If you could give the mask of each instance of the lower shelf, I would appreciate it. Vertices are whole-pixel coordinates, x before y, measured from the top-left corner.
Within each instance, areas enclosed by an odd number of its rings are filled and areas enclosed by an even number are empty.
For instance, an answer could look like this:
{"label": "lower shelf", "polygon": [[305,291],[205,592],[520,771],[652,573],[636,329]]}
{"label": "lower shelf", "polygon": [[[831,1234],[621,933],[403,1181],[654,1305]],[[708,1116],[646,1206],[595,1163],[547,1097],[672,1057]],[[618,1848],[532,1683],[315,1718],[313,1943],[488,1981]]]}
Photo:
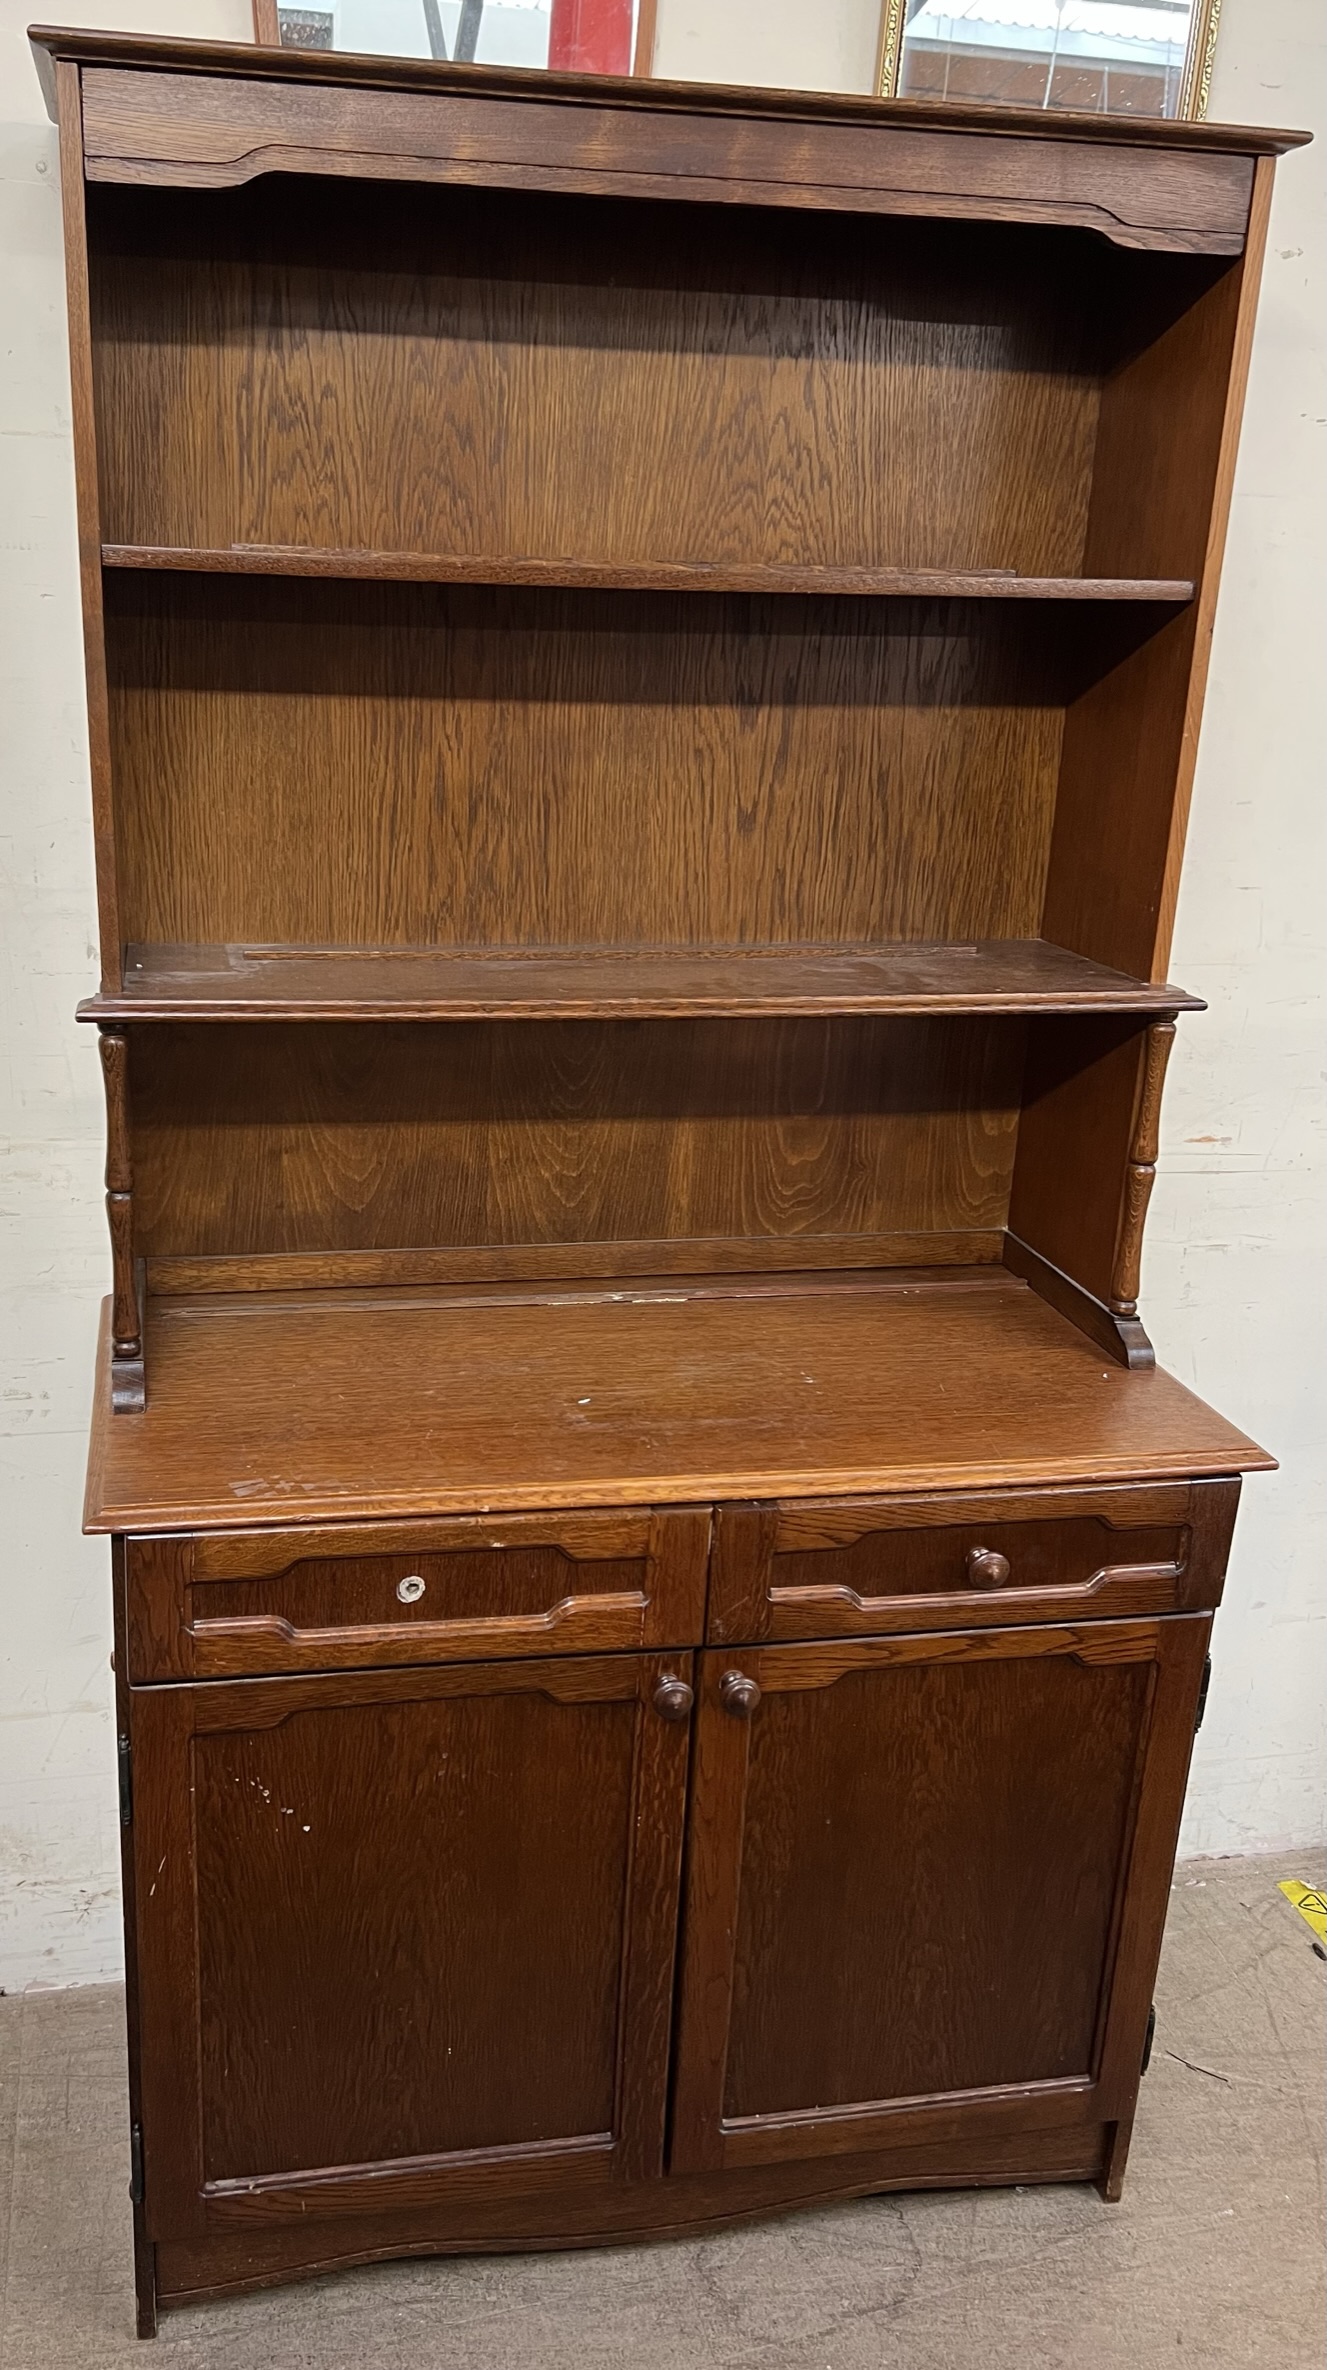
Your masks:
{"label": "lower shelf", "polygon": [[904,1272],[752,1280],[675,1278],[576,1285],[235,1294],[148,1300],[146,1412],[111,1416],[108,1319],[103,1323],[85,1525],[101,1532],[592,1506],[1237,1473],[1271,1466],[1264,1452],[1167,1374],[1118,1367],[1007,1269],[990,1265],[912,1279]]}

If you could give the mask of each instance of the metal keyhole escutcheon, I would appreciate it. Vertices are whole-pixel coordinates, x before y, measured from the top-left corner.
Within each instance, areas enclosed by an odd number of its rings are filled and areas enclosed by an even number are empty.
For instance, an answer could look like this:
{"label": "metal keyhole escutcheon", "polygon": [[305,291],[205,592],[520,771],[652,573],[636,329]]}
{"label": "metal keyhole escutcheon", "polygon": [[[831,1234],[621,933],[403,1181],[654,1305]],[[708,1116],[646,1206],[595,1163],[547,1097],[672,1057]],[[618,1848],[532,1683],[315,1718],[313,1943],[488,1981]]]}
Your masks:
{"label": "metal keyhole escutcheon", "polygon": [[404,1604],[412,1604],[417,1602],[424,1596],[426,1584],[420,1575],[408,1575],[399,1580],[396,1587],[397,1598]]}

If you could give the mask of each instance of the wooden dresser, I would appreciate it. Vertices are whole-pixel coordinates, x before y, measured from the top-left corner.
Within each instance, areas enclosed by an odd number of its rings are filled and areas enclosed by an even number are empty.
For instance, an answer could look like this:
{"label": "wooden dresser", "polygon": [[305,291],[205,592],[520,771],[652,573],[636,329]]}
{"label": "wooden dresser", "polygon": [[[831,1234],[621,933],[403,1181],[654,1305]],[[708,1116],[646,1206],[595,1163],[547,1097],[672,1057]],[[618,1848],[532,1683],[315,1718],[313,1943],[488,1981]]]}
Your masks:
{"label": "wooden dresser", "polygon": [[103,982],[87,1004],[106,1070],[112,1256],[85,1520],[113,1551],[139,2311],[387,2255],[624,2240],[890,2187],[1123,2178],[1192,1737],[1242,1474],[1270,1459],[1156,1366],[1136,1303],[1165,1058],[1187,997],[1166,967],[1274,158],[1289,134],[633,84],[42,31],[34,39],[60,121]]}

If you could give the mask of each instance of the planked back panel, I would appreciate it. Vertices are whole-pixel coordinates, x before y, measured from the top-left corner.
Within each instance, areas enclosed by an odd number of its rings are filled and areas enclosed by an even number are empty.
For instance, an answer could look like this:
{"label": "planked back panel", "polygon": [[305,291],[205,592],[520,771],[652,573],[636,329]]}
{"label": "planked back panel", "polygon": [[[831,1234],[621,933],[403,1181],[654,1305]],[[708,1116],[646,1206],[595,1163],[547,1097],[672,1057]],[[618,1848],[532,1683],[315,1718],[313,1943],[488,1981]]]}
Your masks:
{"label": "planked back panel", "polygon": [[1114,647],[1147,631],[1147,613],[1121,605],[1085,616],[1082,605],[551,592],[127,573],[107,578],[111,730],[116,769],[122,938],[127,942],[421,946],[746,945],[1036,936],[1041,916],[1066,700]]}
{"label": "planked back panel", "polygon": [[1015,1144],[1025,1027],[1015,1020],[836,1020],[405,1024],[175,1024],[130,1032],[138,1247],[147,1257],[726,1238],[845,1238],[844,1264],[852,1264],[852,1242],[904,1230],[990,1229],[1003,1225]]}
{"label": "planked back panel", "polygon": [[105,534],[110,542],[228,546],[232,541],[560,558],[767,561],[1009,569],[1033,575],[1076,572],[1086,532],[1098,391],[1101,242],[1055,230],[806,217],[666,204],[457,189],[354,187],[296,180],[225,193],[94,191],[93,313]]}

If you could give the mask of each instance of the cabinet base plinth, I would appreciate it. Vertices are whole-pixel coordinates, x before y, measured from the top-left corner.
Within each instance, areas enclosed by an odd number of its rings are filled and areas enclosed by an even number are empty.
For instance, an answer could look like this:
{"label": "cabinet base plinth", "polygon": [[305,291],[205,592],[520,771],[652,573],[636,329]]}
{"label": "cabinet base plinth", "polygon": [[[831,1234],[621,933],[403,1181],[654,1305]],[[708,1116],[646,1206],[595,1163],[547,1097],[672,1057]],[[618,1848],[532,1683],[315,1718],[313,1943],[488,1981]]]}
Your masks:
{"label": "cabinet base plinth", "polygon": [[341,2267],[428,2254],[493,2253],[645,2242],[691,2235],[742,2221],[872,2194],[913,2189],[1102,2180],[1113,2127],[1095,2124],[1078,2129],[879,2151],[865,2156],[717,2174],[675,2177],[505,2205],[452,2207],[223,2236],[201,2242],[161,2242],[155,2249],[157,2301],[162,2310],[214,2297],[319,2276]]}

